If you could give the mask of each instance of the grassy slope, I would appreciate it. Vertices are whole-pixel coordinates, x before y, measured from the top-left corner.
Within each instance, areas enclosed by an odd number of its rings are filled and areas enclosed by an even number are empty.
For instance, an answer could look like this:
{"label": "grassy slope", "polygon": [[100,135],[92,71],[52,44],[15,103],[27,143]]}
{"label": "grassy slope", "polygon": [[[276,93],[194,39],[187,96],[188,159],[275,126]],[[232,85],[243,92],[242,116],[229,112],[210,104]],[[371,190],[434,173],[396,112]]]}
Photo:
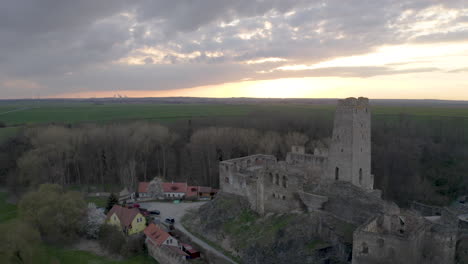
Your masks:
{"label": "grassy slope", "polygon": [[17,214],[17,209],[15,205],[7,203],[6,201],[7,197],[7,193],[3,192],[0,192],[0,223],[8,221],[13,219],[16,218]]}
{"label": "grassy slope", "polygon": [[156,264],[157,262],[149,256],[139,256],[131,258],[121,261],[114,261],[104,257],[98,256],[88,252],[75,250],[67,250],[59,248],[47,247],[46,251],[51,260],[58,260],[58,263],[63,264],[76,264],[86,263],[99,264]]}
{"label": "grassy slope", "polygon": [[[131,258],[121,261],[114,261],[109,259],[105,257],[98,256],[94,254],[88,252],[76,250],[72,250],[47,246],[44,246],[46,254],[45,259],[49,260],[48,263],[71,264],[91,263],[95,264],[157,264],[157,262],[152,258],[148,256],[139,256]],[[17,214],[17,208],[15,205],[6,203],[7,193],[3,192],[0,192],[0,224],[4,222],[12,220],[16,218]]]}

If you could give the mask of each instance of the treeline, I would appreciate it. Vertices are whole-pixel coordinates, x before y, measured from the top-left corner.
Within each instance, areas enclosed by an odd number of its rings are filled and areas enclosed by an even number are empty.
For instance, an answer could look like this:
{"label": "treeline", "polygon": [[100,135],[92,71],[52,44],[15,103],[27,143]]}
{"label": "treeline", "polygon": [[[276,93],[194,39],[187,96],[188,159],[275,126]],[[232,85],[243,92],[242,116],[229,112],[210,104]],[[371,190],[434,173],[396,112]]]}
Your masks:
{"label": "treeline", "polygon": [[[218,163],[222,160],[258,153],[273,154],[282,160],[292,145],[305,145],[307,151],[312,152],[315,147],[327,147],[333,124],[333,111],[283,112],[258,112],[242,117],[197,119],[173,122],[164,126],[150,122],[142,122],[98,125],[92,124],[70,126],[52,125],[28,128],[19,135],[0,146],[0,181],[7,184],[10,190],[20,193],[41,183],[56,183],[66,186],[80,185],[127,186],[135,188],[137,181],[147,181],[156,176],[162,176],[168,180],[187,181],[191,184],[218,186]],[[388,116],[373,116],[372,127],[372,168],[376,181],[376,188],[382,189],[385,197],[403,204],[413,200],[443,205],[457,196],[468,192],[468,123],[466,119],[436,117],[430,118],[402,115]]]}

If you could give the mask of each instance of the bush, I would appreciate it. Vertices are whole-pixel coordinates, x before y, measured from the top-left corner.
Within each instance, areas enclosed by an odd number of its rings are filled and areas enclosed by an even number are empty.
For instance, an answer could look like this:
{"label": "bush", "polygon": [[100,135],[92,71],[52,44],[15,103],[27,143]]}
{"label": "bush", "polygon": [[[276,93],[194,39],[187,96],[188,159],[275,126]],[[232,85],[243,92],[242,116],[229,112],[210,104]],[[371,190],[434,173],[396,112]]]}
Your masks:
{"label": "bush", "polygon": [[134,235],[126,239],[126,243],[122,246],[121,250],[121,254],[126,257],[130,257],[143,254],[145,249],[145,239],[143,235]]}
{"label": "bush", "polygon": [[122,255],[126,257],[130,257],[140,255],[144,252],[145,248],[145,240],[143,235],[138,234],[130,236],[125,236],[116,226],[105,224],[101,226],[98,239],[101,246],[105,249],[112,253]]}
{"label": "bush", "polygon": [[42,263],[46,262],[46,255],[41,243],[42,243],[39,232],[27,223],[19,221],[12,221],[4,224],[0,224],[0,263],[23,263],[25,264]]}
{"label": "bush", "polygon": [[125,242],[125,238],[123,233],[114,226],[106,224],[105,224],[100,228],[99,233],[99,237],[98,239],[101,246],[102,247],[112,253],[119,254],[120,254],[122,247]]}
{"label": "bush", "polygon": [[61,243],[74,241],[80,234],[86,221],[86,205],[81,195],[76,192],[65,192],[61,186],[53,184],[44,184],[39,187],[38,191],[34,191],[27,194],[22,198],[19,204],[19,213],[22,219],[29,223],[38,230],[45,241],[58,244]]}

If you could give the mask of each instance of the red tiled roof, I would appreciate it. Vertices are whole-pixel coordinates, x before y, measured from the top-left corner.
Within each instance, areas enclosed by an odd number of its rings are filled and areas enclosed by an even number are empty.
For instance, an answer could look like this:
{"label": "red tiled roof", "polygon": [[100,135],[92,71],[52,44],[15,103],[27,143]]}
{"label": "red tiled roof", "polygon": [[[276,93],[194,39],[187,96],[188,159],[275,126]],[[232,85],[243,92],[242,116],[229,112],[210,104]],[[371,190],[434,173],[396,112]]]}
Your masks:
{"label": "red tiled roof", "polygon": [[139,182],[138,191],[140,193],[146,193],[148,191],[148,187],[150,183],[151,182]]}
{"label": "red tiled roof", "polygon": [[163,183],[163,191],[167,193],[167,192],[180,193],[186,193],[187,191],[187,183]]}
{"label": "red tiled roof", "polygon": [[107,215],[107,220],[115,213],[117,217],[118,217],[122,227],[129,227],[136,216],[136,215],[141,212],[136,208],[129,208],[123,207],[119,205],[114,205]]}
{"label": "red tiled roof", "polygon": [[159,227],[153,223],[152,223],[146,227],[144,231],[144,233],[152,242],[158,246],[159,246],[170,237],[170,234],[166,232]]}
{"label": "red tiled roof", "polygon": [[188,186],[186,194],[187,197],[190,197],[197,196],[198,192],[198,186]]}

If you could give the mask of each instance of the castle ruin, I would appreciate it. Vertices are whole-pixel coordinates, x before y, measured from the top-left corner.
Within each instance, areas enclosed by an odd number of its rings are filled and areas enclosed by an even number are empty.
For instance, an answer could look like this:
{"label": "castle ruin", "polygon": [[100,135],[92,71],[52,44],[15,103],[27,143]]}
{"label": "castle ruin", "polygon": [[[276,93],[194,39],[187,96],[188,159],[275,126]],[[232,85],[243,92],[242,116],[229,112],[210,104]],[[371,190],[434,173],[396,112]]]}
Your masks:
{"label": "castle ruin", "polygon": [[304,191],[303,187],[305,183],[315,183],[340,181],[351,183],[356,186],[362,188],[364,192],[379,192],[373,190],[374,180],[370,170],[371,160],[371,130],[369,100],[365,98],[349,98],[339,101],[336,109],[332,141],[329,150],[316,149],[313,154],[306,154],[303,146],[292,146],[292,151],[288,153],[285,161],[279,161],[272,155],[254,155],[220,162],[220,185],[222,191],[247,197],[253,210],[261,214],[268,212],[284,212],[298,210],[304,205],[312,210],[321,208],[323,204],[327,201],[327,197]]}
{"label": "castle ruin", "polygon": [[437,263],[454,264],[457,244],[466,232],[459,231],[465,219],[457,220],[457,216],[446,208],[443,216],[424,216],[415,211],[403,211],[395,204],[382,200],[380,190],[374,189],[374,177],[371,172],[371,113],[368,99],[360,97],[339,100],[336,109],[331,143],[328,149],[315,149],[313,154],[306,153],[304,146],[293,146],[284,161],[278,161],[274,156],[260,154],[222,161],[219,166],[220,176],[220,188],[222,192],[239,195],[248,199],[251,209],[262,215],[268,213],[286,213],[305,210],[311,213],[320,211],[330,213],[338,218],[358,226],[353,235],[352,264],[396,263],[403,264],[426,263],[433,264]]}

